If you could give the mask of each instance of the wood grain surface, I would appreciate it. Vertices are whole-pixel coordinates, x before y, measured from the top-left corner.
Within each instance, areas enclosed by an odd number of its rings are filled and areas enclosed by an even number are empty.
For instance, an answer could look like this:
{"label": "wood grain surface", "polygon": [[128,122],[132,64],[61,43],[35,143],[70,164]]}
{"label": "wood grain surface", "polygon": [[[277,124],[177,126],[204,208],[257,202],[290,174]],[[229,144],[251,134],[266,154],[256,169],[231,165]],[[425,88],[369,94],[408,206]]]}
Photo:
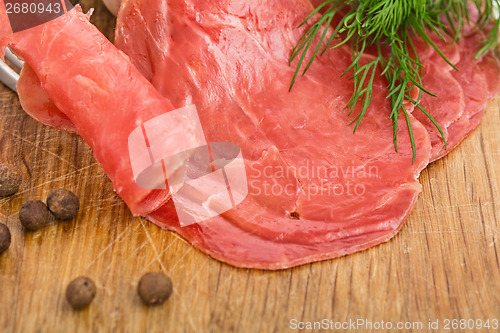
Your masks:
{"label": "wood grain surface", "polygon": [[[423,329],[384,330],[359,329],[358,332],[486,332],[494,329],[444,330],[444,319],[500,319],[500,265],[499,261],[500,175],[498,168],[500,161],[500,98],[491,103],[481,127],[447,157],[429,166],[422,174],[423,193],[401,232],[390,242],[350,256],[275,272],[235,268],[212,259],[191,246],[177,235],[160,229],[143,219],[133,217],[125,205],[113,191],[111,183],[93,157],[92,152],[81,138],[39,124],[24,113],[15,94],[0,86],[0,161],[18,165],[24,173],[22,189],[16,196],[0,200],[0,223],[6,223],[12,232],[12,244],[9,250],[0,256],[0,332],[292,332],[291,321],[318,321],[324,319],[342,322],[361,319],[377,322],[421,322]],[[81,199],[82,209],[75,221],[54,223],[39,232],[25,233],[21,226],[17,214],[23,202],[33,199],[45,200],[50,190],[63,187],[74,191]],[[163,306],[148,308],[141,303],[136,292],[137,281],[147,271],[163,271],[173,279],[174,294]],[[89,308],[80,312],[73,311],[63,296],[69,281],[81,275],[90,276],[98,286],[97,296]],[[96,7],[92,20],[108,37],[112,38],[114,22],[112,17],[99,2],[83,1],[84,8]],[[428,329],[429,319],[440,324],[440,330]],[[352,328],[338,332],[356,332]]]}

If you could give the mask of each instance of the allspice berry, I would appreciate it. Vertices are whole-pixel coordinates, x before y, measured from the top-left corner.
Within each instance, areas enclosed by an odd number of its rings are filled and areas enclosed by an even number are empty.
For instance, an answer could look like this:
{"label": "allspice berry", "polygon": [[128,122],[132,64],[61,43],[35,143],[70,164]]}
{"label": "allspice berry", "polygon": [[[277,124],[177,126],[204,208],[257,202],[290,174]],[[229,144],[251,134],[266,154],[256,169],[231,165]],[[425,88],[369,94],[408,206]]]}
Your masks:
{"label": "allspice berry", "polygon": [[37,200],[26,202],[22,207],[19,213],[19,218],[24,228],[30,231],[35,231],[40,229],[48,224],[50,217],[50,213],[46,205],[42,201]]}
{"label": "allspice berry", "polygon": [[140,280],[138,286],[138,293],[143,302],[148,305],[158,305],[163,303],[171,296],[173,289],[172,282],[170,278],[164,274],[160,272],[151,272],[144,275]]}
{"label": "allspice berry", "polygon": [[19,189],[22,182],[22,174],[15,166],[7,164],[0,164],[0,197],[7,197],[12,195],[16,193]]}
{"label": "allspice berry", "polygon": [[1,254],[6,251],[9,247],[11,243],[11,235],[10,231],[6,225],[4,224],[0,224],[0,254]]}
{"label": "allspice berry", "polygon": [[78,277],[71,282],[68,286],[66,292],[66,298],[69,303],[73,308],[78,310],[85,308],[90,305],[94,298],[96,294],[96,287],[94,283],[90,278],[86,277]]}
{"label": "allspice berry", "polygon": [[75,217],[79,211],[80,205],[78,197],[70,191],[65,189],[58,189],[51,192],[48,197],[47,201],[47,205],[52,214],[58,219],[63,220],[69,220]]}

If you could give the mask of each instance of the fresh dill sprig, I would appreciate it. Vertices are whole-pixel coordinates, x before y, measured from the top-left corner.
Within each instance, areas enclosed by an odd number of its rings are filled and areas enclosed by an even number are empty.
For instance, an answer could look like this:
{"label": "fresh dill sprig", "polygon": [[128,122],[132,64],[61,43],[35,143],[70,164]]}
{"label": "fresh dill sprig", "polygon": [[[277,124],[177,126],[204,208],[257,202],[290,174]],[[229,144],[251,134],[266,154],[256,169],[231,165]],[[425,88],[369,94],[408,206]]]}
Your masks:
{"label": "fresh dill sprig", "polygon": [[[289,90],[291,90],[301,72],[304,76],[317,56],[321,55],[329,49],[334,49],[347,44],[352,49],[352,63],[345,71],[343,75],[351,73],[354,84],[354,92],[346,106],[350,110],[349,117],[355,109],[356,105],[360,104],[361,110],[349,125],[354,124],[354,133],[358,129],[371,102],[372,98],[374,81],[377,76],[384,76],[388,82],[387,95],[391,102],[391,112],[390,117],[394,133],[394,147],[398,150],[397,142],[398,120],[402,111],[407,122],[413,153],[413,162],[416,157],[416,147],[409,115],[404,105],[406,100],[412,103],[427,116],[440,132],[446,149],[446,139],[442,130],[431,114],[420,105],[423,93],[435,96],[423,86],[421,77],[422,67],[414,42],[414,37],[417,36],[436,51],[451,67],[455,68],[431,38],[431,33],[446,41],[446,34],[453,43],[459,40],[465,25],[473,26],[477,30],[488,29],[482,48],[477,52],[477,57],[497,46],[500,22],[495,11],[499,8],[500,0],[325,0],[304,21],[300,27],[305,25],[319,14],[319,18],[307,29],[292,52],[290,59],[290,66],[294,60],[298,59],[297,67]],[[361,59],[369,47],[377,51],[374,59],[367,63],[362,63]],[[478,16],[476,22],[470,22],[468,4],[476,5]],[[419,88],[419,96],[415,99],[409,94],[415,87]],[[325,29],[331,25],[333,30]]]}

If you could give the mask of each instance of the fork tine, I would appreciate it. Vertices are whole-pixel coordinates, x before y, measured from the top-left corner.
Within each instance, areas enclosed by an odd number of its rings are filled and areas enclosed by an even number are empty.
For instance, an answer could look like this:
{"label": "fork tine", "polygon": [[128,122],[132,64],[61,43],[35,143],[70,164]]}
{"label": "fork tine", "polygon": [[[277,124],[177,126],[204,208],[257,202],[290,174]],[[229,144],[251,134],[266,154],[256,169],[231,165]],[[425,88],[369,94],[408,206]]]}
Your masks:
{"label": "fork tine", "polygon": [[5,58],[9,61],[16,67],[19,69],[22,69],[24,62],[19,59],[13,54],[9,48],[8,47],[5,51]]}
{"label": "fork tine", "polygon": [[8,87],[15,92],[17,92],[16,85],[19,78],[19,75],[13,70],[4,62],[0,59],[0,81],[3,83]]}

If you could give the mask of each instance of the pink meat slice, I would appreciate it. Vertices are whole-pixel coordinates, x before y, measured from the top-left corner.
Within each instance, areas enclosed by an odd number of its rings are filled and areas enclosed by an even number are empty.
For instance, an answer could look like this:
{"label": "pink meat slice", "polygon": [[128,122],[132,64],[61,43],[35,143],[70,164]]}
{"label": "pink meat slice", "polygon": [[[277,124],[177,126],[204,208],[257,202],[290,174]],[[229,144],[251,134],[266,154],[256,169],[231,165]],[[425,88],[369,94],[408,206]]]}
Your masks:
{"label": "pink meat slice", "polygon": [[[445,150],[444,145],[439,145],[439,149],[433,154],[432,160],[439,159],[453,149],[475,129],[480,123],[483,114],[489,101],[494,97],[489,91],[488,84],[485,75],[478,62],[474,59],[475,55],[479,48],[478,37],[472,37],[467,37],[460,41],[461,58],[460,62],[456,65],[459,70],[451,73],[459,84],[463,92],[464,98],[464,111],[460,117],[447,126],[447,150]],[[496,71],[498,74],[498,67]]]}
{"label": "pink meat slice", "polygon": [[480,123],[483,114],[489,102],[499,94],[498,79],[500,72],[499,62],[493,52],[489,52],[478,60],[474,58],[481,47],[480,43],[485,36],[481,33],[468,31],[458,43],[451,44],[433,35],[433,40],[443,52],[447,58],[459,71],[455,70],[449,65],[429,46],[419,40],[415,41],[417,52],[423,65],[422,72],[422,85],[436,97],[423,93],[420,104],[434,119],[438,123],[446,138],[446,147],[439,131],[427,116],[418,108],[414,108],[413,116],[421,122],[429,131],[432,145],[431,162],[438,160],[456,148]]}
{"label": "pink meat slice", "polygon": [[[113,182],[115,189],[135,215],[145,215],[159,226],[176,231],[201,250],[219,260],[241,267],[278,269],[353,253],[387,241],[397,233],[414,204],[421,189],[417,177],[429,161],[431,147],[427,130],[410,115],[417,146],[417,157],[413,164],[405,118],[399,124],[399,152],[394,152],[392,128],[386,122],[390,107],[385,97],[385,82],[376,80],[372,104],[356,135],[346,124],[350,119],[343,108],[352,92],[352,82],[339,76],[350,61],[350,49],[339,48],[313,66],[310,73],[289,94],[288,87],[294,71],[288,65],[289,52],[302,33],[295,27],[313,8],[303,0],[247,1],[129,1],[123,6],[118,26],[118,45],[133,57],[134,62],[158,90],[139,74],[128,58],[107,41],[88,20],[78,7],[66,15],[39,27],[15,34],[8,43],[30,66],[53,103],[74,125],[78,132],[93,149],[96,157]],[[208,142],[236,142],[242,149],[249,186],[249,196],[234,209],[202,223],[181,228],[168,191],[143,190],[134,183],[128,151],[128,136],[138,126],[158,115],[189,104],[197,105]],[[189,130],[189,124],[178,123],[178,132]]]}
{"label": "pink meat slice", "polygon": [[[77,131],[93,149],[95,156],[113,182],[116,191],[124,200],[135,215],[145,215],[156,209],[170,199],[170,195],[164,191],[152,191],[137,187],[132,173],[130,159],[128,153],[128,134],[137,127],[137,123],[141,123],[173,109],[172,104],[157,91],[137,70],[131,63],[128,57],[118,50],[89,22],[78,6],[67,14],[41,26],[9,35],[1,34],[1,39],[23,58],[28,66],[26,73],[35,73],[41,83],[43,88],[54,104],[71,122]],[[5,12],[0,10],[0,20],[7,20]],[[34,116],[40,120],[47,114]],[[0,9],[4,5],[0,1]],[[47,122],[53,121],[46,118]]]}
{"label": "pink meat slice", "polygon": [[[435,97],[427,94],[423,94],[420,104],[434,119],[439,125],[445,136],[448,142],[451,140],[448,130],[449,126],[460,118],[464,112],[465,104],[464,93],[461,86],[453,76],[448,65],[439,65],[435,64],[430,61],[425,61],[422,71],[422,81],[424,88],[436,96]],[[437,128],[425,114],[418,108],[414,108],[413,115],[428,129],[431,139],[432,149],[431,160],[435,160],[439,156],[441,156],[441,152],[448,153],[448,150],[445,151],[444,142],[441,134]],[[450,150],[455,147],[450,145]]]}
{"label": "pink meat slice", "polygon": [[[454,119],[451,123],[446,124],[447,142],[447,150],[442,143],[433,144],[433,153],[431,157],[432,162],[446,155],[452,150],[475,129],[479,126],[483,115],[489,102],[495,98],[500,91],[499,83],[500,67],[499,62],[493,52],[490,52],[476,60],[476,55],[482,45],[480,43],[485,36],[481,33],[474,33],[462,38],[458,44],[460,52],[460,61],[454,65],[459,69],[450,72],[453,77],[459,85],[461,89],[455,95],[462,94],[464,106],[463,111],[458,118]],[[434,107],[430,110],[434,111]]]}
{"label": "pink meat slice", "polygon": [[43,88],[41,83],[33,69],[26,63],[23,67],[17,86],[17,90],[21,104],[21,105],[25,112],[38,121],[48,126],[53,127],[62,131],[65,131],[76,134],[77,130],[69,118],[61,111],[57,107],[47,93]]}
{"label": "pink meat slice", "polygon": [[499,76],[500,68],[500,62],[495,54],[491,53],[487,53],[482,59],[478,64],[478,65],[485,77],[488,86],[489,98],[492,99],[500,93],[500,74]]}
{"label": "pink meat slice", "polygon": [[[303,32],[295,28],[312,9],[308,1],[145,1],[126,1],[118,17],[116,45],[127,54],[152,84],[178,108],[193,103],[198,107],[208,141],[236,142],[242,149],[246,162],[250,195],[235,209],[208,222],[182,228],[178,222],[171,202],[148,217],[160,226],[177,232],[203,251],[218,259],[238,266],[276,269],[348,254],[384,242],[396,234],[414,203],[421,188],[416,179],[427,162],[430,152],[429,136],[423,126],[411,116],[418,147],[417,160],[412,164],[409,136],[403,118],[400,123],[399,154],[394,151],[391,126],[387,122],[389,106],[385,96],[385,82],[377,80],[372,104],[358,132],[354,136],[344,107],[352,92],[352,82],[339,76],[350,62],[350,52],[344,48],[333,51],[314,64],[307,76],[299,81],[290,94],[287,89],[294,72],[287,62],[291,50]],[[361,174],[370,170],[378,174]]]}

